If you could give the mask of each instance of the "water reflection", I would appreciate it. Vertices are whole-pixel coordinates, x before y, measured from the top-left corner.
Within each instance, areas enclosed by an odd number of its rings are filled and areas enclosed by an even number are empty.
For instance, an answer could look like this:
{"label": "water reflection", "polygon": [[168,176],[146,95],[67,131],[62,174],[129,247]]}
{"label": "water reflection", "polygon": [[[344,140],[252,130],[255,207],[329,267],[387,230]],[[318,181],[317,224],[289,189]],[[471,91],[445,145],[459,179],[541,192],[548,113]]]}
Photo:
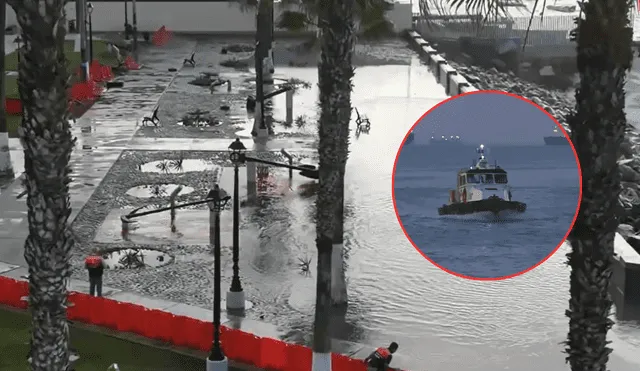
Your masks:
{"label": "water reflection", "polygon": [[179,187],[183,187],[179,194],[183,195],[188,194],[194,192],[194,188],[177,184],[153,184],[151,185],[143,185],[134,187],[129,189],[126,194],[133,197],[142,198],[156,198],[167,197]]}
{"label": "water reflection", "polygon": [[139,167],[140,171],[150,173],[175,174],[191,172],[197,172],[218,170],[219,166],[212,161],[201,159],[178,159],[168,160],[164,160],[154,161],[142,164]]}

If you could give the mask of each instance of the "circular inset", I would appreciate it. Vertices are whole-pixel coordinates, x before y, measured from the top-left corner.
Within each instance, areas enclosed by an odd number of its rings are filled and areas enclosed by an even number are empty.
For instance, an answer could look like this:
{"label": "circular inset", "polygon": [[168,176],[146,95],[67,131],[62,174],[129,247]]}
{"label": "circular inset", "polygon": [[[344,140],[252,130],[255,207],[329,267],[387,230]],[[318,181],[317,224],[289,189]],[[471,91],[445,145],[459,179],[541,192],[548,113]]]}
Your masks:
{"label": "circular inset", "polygon": [[107,250],[101,252],[102,257],[105,264],[108,269],[137,269],[150,267],[155,268],[166,266],[174,261],[174,257],[164,250],[147,248],[116,248]]}
{"label": "circular inset", "polygon": [[582,196],[580,163],[566,132],[551,115],[534,103],[519,96],[497,91],[480,91],[455,96],[433,107],[418,120],[407,134],[397,154],[392,181],[393,202],[397,217],[406,236],[421,254],[440,269],[463,278],[481,280],[499,280],[518,276],[536,267],[549,258],[564,242],[575,221]]}
{"label": "circular inset", "polygon": [[173,193],[178,187],[182,187],[182,190],[180,191],[180,195],[183,195],[191,193],[195,190],[194,188],[177,184],[157,184],[153,185],[143,185],[134,187],[127,190],[126,194],[133,197],[140,198],[152,198],[167,197]]}

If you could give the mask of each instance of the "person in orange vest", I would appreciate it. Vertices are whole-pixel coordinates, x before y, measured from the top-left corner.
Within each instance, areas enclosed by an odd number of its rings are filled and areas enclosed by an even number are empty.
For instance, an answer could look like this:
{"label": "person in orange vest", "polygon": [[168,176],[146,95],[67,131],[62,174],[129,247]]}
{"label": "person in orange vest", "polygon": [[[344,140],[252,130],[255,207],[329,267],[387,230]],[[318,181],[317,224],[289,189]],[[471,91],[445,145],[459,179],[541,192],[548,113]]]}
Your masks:
{"label": "person in orange vest", "polygon": [[392,342],[386,349],[382,347],[378,348],[367,357],[365,361],[370,371],[386,371],[389,367],[389,365],[392,359],[392,354],[396,352],[399,346],[396,342]]}
{"label": "person in orange vest", "polygon": [[89,275],[90,291],[90,296],[102,296],[102,278],[104,270],[104,262],[102,258],[96,250],[92,254],[85,259],[85,267],[87,270]]}

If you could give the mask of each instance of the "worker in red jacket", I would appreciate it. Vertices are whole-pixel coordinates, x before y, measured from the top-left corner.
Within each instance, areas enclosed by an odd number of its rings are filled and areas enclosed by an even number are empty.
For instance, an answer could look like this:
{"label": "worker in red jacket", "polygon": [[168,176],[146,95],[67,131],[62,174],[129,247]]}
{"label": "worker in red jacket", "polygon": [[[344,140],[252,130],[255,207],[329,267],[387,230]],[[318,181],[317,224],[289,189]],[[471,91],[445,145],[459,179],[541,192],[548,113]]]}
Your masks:
{"label": "worker in red jacket", "polygon": [[368,356],[365,361],[370,371],[386,371],[389,367],[389,365],[392,359],[392,354],[396,352],[398,348],[398,344],[396,342],[392,342],[387,348],[378,348]]}
{"label": "worker in red jacket", "polygon": [[94,252],[89,256],[85,260],[85,267],[87,270],[89,275],[90,291],[90,296],[102,296],[102,278],[104,270],[104,262],[102,258],[98,252]]}

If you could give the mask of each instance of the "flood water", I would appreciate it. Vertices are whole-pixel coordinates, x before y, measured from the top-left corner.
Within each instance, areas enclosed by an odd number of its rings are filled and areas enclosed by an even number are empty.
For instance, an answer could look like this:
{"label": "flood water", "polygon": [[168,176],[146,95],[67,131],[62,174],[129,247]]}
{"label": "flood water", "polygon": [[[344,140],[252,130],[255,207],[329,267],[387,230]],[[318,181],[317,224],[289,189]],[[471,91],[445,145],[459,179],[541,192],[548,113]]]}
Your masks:
{"label": "flood water", "polygon": [[[503,370],[536,371],[541,369],[566,370],[561,343],[565,338],[568,326],[564,313],[568,299],[568,269],[565,265],[566,246],[540,267],[520,277],[500,282],[477,282],[460,279],[441,271],[422,257],[406,239],[395,216],[391,195],[392,168],[397,150],[407,131],[426,110],[446,98],[443,88],[437,84],[426,68],[415,59],[411,66],[360,67],[355,71],[353,105],[371,118],[371,132],[356,137],[352,130],[351,151],[347,170],[345,240],[349,299],[349,307],[346,318],[334,335],[339,338],[376,345],[397,341],[400,345],[397,361],[413,370]],[[260,247],[243,249],[241,272],[244,281],[253,284],[259,293],[287,306],[269,320],[291,330],[289,338],[310,341],[314,302],[315,258],[311,265],[313,274],[309,277],[299,271],[298,258],[315,257],[312,201],[292,196],[295,201],[272,203],[254,219],[262,231],[268,230],[269,240]],[[612,369],[630,371],[639,368],[640,330],[628,325],[616,325],[610,333],[614,351],[610,363]],[[316,69],[278,68],[279,74],[315,82]],[[379,81],[371,79],[382,71],[395,79]],[[315,88],[301,92],[311,100],[318,94]],[[268,277],[277,278],[277,284],[265,282]],[[274,110],[285,103],[276,99]]]}

